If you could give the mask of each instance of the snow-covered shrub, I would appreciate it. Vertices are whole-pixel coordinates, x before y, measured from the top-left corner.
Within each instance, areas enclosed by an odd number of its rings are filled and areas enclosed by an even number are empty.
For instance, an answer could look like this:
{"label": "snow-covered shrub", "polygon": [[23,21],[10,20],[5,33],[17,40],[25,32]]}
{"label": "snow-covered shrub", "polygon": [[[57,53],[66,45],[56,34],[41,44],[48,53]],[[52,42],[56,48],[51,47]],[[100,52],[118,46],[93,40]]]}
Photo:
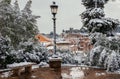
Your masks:
{"label": "snow-covered shrub", "polygon": [[62,62],[65,64],[75,64],[75,62],[74,57],[73,59],[74,54],[72,54],[69,52],[63,52],[65,53],[61,53],[60,57],[62,57]]}
{"label": "snow-covered shrub", "polygon": [[84,63],[84,55],[79,54],[81,55],[78,54],[80,53],[74,53],[68,50],[63,51],[65,50],[57,50],[57,55],[62,58],[62,63],[65,64],[70,64],[79,65]]}
{"label": "snow-covered shrub", "polygon": [[118,69],[119,67],[120,69],[120,66],[118,62],[117,53],[115,51],[111,51],[111,54],[107,56],[107,57],[104,64],[105,68],[107,68],[107,71],[114,71]]}
{"label": "snow-covered shrub", "polygon": [[102,52],[100,54],[99,60],[99,64],[102,68],[103,67],[106,59],[109,54],[110,50],[106,48],[104,48]]}
{"label": "snow-covered shrub", "polygon": [[90,63],[93,67],[94,66],[98,65],[98,62],[100,54],[104,48],[102,46],[98,46],[96,47],[90,51]]}
{"label": "snow-covered shrub", "polygon": [[41,46],[42,45],[38,42],[34,42],[32,41],[34,40],[30,39],[26,42],[20,42],[19,48],[20,48],[18,52],[17,54],[16,52],[16,54],[18,61],[21,60],[20,63],[22,61],[26,61],[40,63],[42,61],[47,61],[48,53],[47,49],[45,47]]}
{"label": "snow-covered shrub", "polygon": [[12,47],[10,44],[11,41],[10,40],[8,36],[4,37],[0,34],[0,67],[6,67],[6,64],[10,63],[9,64],[13,62],[14,62],[14,56],[12,56],[9,52],[11,51]]}
{"label": "snow-covered shrub", "polygon": [[120,68],[120,64],[119,60],[120,54],[119,52],[120,48],[119,49],[120,45],[120,39],[116,37],[108,37],[105,35],[98,34],[94,34],[90,37],[92,37],[91,41],[92,40],[94,39],[95,42],[94,43],[93,49],[91,50],[89,56],[88,55],[89,61],[91,66],[97,66],[107,69],[108,71],[112,71],[116,70]]}

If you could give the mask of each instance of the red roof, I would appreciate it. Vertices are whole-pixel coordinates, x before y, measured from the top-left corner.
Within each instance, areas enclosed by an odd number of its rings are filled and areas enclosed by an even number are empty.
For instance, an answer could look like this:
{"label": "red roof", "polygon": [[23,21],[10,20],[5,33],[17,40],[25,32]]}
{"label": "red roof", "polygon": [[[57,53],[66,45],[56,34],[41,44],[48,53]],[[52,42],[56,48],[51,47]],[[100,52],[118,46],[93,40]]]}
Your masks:
{"label": "red roof", "polygon": [[51,42],[51,39],[46,37],[47,36],[41,35],[43,34],[40,34],[36,35],[36,38],[41,42]]}

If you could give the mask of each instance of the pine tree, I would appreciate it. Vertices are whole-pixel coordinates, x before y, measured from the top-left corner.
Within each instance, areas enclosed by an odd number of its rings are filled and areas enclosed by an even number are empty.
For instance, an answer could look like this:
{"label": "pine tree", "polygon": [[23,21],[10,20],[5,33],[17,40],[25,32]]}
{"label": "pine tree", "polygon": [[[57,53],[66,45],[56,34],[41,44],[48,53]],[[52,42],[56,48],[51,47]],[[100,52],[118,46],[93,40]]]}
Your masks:
{"label": "pine tree", "polygon": [[[35,34],[36,36],[39,32],[38,28],[36,24],[37,20],[36,19],[40,17],[32,14],[31,5],[32,1],[30,0],[27,3],[25,7],[22,11],[20,10],[19,5],[17,0],[15,1],[14,6],[10,4],[10,0],[2,0],[0,3],[0,35],[0,66],[1,64],[4,68],[5,67],[7,63],[8,64],[15,62],[23,62],[25,61],[34,62],[38,63],[42,61],[46,61],[47,59],[47,52],[46,48],[41,46],[38,41],[35,40]],[[10,41],[7,40],[10,39]]]}
{"label": "pine tree", "polygon": [[86,11],[84,11],[81,15],[82,20],[84,28],[85,27],[87,27],[89,32],[92,33],[98,32],[109,35],[109,36],[113,35],[113,32],[115,28],[119,25],[119,21],[117,19],[107,18],[103,17],[105,16],[104,10],[102,9],[104,9],[104,5],[109,1],[107,0],[82,0],[82,4],[86,7]]}
{"label": "pine tree", "polygon": [[21,41],[27,41],[27,40],[35,37],[35,35],[39,33],[38,28],[36,25],[37,20],[36,19],[40,17],[38,16],[32,15],[32,11],[30,10],[31,2],[33,1],[28,1],[24,9],[24,11],[23,9],[21,13],[17,0],[15,1],[14,6],[13,6],[5,1],[6,0],[4,0],[0,2],[0,23],[1,21],[0,26],[0,33],[4,36],[8,35],[8,38],[9,36],[11,40],[11,44],[17,49],[18,49],[17,46]]}
{"label": "pine tree", "polygon": [[7,34],[8,38],[9,36],[13,45],[14,43],[13,39],[14,41],[15,37],[14,39],[15,36],[14,29],[14,12],[12,8],[12,5],[8,3],[4,0],[0,2],[0,17],[1,15],[0,20],[0,29],[1,27],[0,31],[1,35],[5,37]]}
{"label": "pine tree", "polygon": [[[25,38],[26,26],[23,26],[24,21],[22,17],[22,14],[19,7],[18,1],[16,0],[13,7],[14,13],[14,31],[16,40],[15,43],[16,44],[14,47],[18,47],[16,46],[17,45],[23,40],[27,38]],[[18,49],[20,48],[16,48]]]}
{"label": "pine tree", "polygon": [[20,10],[19,5],[17,0],[16,0],[14,4],[14,7],[13,8],[16,14],[20,15]]}
{"label": "pine tree", "polygon": [[24,26],[28,26],[26,28],[26,36],[24,37],[28,38],[26,37],[31,38],[35,37],[36,33],[37,35],[39,31],[38,32],[38,27],[36,25],[36,19],[40,17],[38,16],[32,15],[32,12],[30,8],[31,8],[31,4],[32,2],[33,1],[29,0],[26,5],[22,11],[22,18],[24,21],[22,25]]}
{"label": "pine tree", "polygon": [[93,47],[88,56],[88,63],[92,66],[98,66],[104,68],[105,68],[109,71],[113,71],[120,68],[120,63],[118,62],[119,58],[118,57],[120,56],[119,49],[120,51],[119,45],[120,47],[120,40],[114,36],[115,29],[120,25],[119,21],[117,19],[107,18],[105,16],[104,9],[103,11],[104,7],[104,5],[110,0],[82,0],[82,4],[86,7],[86,11],[84,11],[81,15],[82,20],[83,24],[83,27],[86,27],[88,30],[90,34],[91,42],[93,45]]}
{"label": "pine tree", "polygon": [[10,43],[11,40],[10,39],[8,36],[4,37],[0,34],[0,67],[6,67],[6,64],[11,64],[9,63],[14,62],[13,57],[10,57],[12,56],[8,53],[11,51],[12,47]]}

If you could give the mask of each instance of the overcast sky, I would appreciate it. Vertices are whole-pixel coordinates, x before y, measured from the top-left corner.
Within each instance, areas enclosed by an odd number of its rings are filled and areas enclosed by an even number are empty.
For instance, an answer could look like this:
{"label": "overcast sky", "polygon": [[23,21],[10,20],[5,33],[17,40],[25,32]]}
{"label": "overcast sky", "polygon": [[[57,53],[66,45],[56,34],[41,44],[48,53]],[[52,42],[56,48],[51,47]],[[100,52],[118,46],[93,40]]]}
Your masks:
{"label": "overcast sky", "polygon": [[[69,29],[71,27],[76,29],[80,29],[82,27],[81,18],[79,15],[85,10],[85,8],[82,4],[81,6],[81,0],[36,0],[32,0],[32,6],[31,8],[33,12],[33,14],[41,16],[40,20],[39,18],[37,24],[40,31],[40,33],[48,33],[52,31],[53,31],[53,27],[52,16],[50,8],[50,6],[52,3],[52,1],[55,1],[58,6],[59,6],[58,9],[58,14],[56,16],[57,20],[57,24],[56,27],[57,33],[61,33],[63,29]],[[111,2],[111,0],[107,5],[106,3],[105,9],[106,17],[110,17],[112,18],[119,19],[120,21],[120,0],[116,0],[115,2]],[[25,5],[28,0],[18,0],[20,8],[23,9]],[[12,4],[14,1],[16,0],[12,0]]]}

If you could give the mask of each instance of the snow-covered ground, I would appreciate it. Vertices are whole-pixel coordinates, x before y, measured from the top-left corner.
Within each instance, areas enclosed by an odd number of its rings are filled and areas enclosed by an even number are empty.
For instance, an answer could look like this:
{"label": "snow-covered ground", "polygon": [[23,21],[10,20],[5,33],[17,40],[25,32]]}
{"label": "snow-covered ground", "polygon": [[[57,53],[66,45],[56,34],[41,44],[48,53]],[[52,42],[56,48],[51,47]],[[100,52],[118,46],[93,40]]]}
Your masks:
{"label": "snow-covered ground", "polygon": [[84,73],[81,69],[80,67],[74,67],[70,69],[70,73],[69,74],[65,73],[63,73],[61,74],[63,78],[64,79],[68,78],[69,79],[83,79],[84,77]]}
{"label": "snow-covered ground", "polygon": [[1,78],[5,78],[10,77],[8,76],[12,73],[10,72],[4,72],[3,74],[2,72]]}

